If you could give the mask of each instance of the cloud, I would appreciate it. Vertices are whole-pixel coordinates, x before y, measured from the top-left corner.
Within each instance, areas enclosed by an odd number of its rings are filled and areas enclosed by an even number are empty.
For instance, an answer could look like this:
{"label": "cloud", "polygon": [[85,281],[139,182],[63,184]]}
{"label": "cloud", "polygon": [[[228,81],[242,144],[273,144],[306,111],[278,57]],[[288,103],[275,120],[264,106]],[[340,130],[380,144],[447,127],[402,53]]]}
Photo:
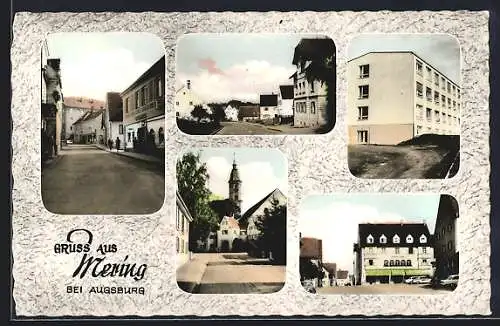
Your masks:
{"label": "cloud", "polygon": [[121,48],[91,52],[87,55],[79,58],[70,58],[66,61],[61,59],[61,68],[63,92],[64,96],[84,96],[104,100],[107,92],[113,91],[122,92],[146,71],[150,67],[150,63],[136,61],[132,52],[129,50]]}
{"label": "cloud", "polygon": [[[278,187],[286,196],[288,190],[287,181],[277,177],[274,172],[273,166],[269,162],[259,161],[251,162],[237,165],[242,183],[241,187],[242,205],[242,213]],[[208,186],[213,193],[221,195],[227,198],[229,194],[228,187],[228,182],[232,166],[232,162],[227,161],[226,158],[218,156],[211,156],[206,162],[208,172],[210,176]]]}
{"label": "cloud", "polygon": [[335,262],[339,268],[352,272],[353,252],[353,244],[357,242],[358,234],[358,223],[382,223],[399,222],[403,221],[408,222],[415,222],[415,220],[408,220],[397,214],[380,212],[377,208],[366,205],[353,204],[345,202],[332,202],[334,203],[313,209],[302,209],[300,213],[300,222],[299,229],[303,236],[315,237],[323,240],[323,262]]}
{"label": "cloud", "polygon": [[198,63],[203,70],[196,74],[179,74],[177,81],[178,87],[187,80],[191,80],[192,89],[201,98],[207,102],[225,102],[233,99],[237,99],[245,101],[259,101],[259,95],[273,92],[278,93],[279,85],[292,83],[289,77],[293,74],[294,69],[270,64],[269,62],[261,60],[251,60],[238,64],[233,65],[223,71],[217,68],[215,61],[211,59],[204,59]]}

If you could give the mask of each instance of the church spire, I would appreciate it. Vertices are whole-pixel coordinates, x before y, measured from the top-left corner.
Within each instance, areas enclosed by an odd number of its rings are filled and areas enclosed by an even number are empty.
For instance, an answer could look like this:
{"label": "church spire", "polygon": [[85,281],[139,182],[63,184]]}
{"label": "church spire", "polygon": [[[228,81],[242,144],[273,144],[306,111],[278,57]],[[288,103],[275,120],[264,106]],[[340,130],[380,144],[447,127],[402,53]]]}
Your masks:
{"label": "church spire", "polygon": [[232,169],[230,174],[230,178],[228,182],[229,184],[229,198],[236,203],[238,212],[239,215],[241,207],[241,202],[242,202],[240,194],[241,182],[239,174],[238,167],[236,161],[236,157],[234,152],[233,154],[233,164]]}

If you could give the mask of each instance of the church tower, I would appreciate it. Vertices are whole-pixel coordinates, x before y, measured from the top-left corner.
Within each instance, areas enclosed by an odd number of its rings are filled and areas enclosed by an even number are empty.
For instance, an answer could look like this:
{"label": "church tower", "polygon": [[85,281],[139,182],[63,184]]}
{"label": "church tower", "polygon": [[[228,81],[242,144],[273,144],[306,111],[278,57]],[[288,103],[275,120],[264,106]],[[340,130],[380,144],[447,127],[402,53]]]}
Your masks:
{"label": "church tower", "polygon": [[241,211],[241,201],[242,203],[240,191],[241,189],[241,180],[240,180],[238,168],[236,162],[235,158],[234,156],[232,170],[230,174],[230,178],[228,182],[229,184],[229,199],[233,200],[236,204],[237,206],[237,210],[234,215],[240,215]]}

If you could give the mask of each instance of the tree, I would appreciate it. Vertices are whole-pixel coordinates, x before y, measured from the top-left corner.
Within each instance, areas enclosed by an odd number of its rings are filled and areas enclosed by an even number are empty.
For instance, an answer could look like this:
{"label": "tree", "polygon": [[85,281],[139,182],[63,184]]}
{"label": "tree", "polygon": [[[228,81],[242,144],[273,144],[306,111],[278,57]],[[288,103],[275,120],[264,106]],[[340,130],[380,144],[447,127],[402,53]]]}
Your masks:
{"label": "tree", "polygon": [[321,85],[325,85],[327,93],[326,104],[326,118],[327,124],[321,127],[320,131],[324,133],[328,132],[334,127],[336,120],[336,55],[335,57],[336,49],[334,41],[328,38],[322,39],[302,39],[295,49],[293,64],[296,64],[300,62],[304,65],[306,61],[312,61],[305,69],[305,73],[306,79],[309,83],[313,81],[320,81]]}
{"label": "tree", "polygon": [[208,118],[210,116],[205,108],[202,108],[204,107],[200,105],[196,105],[192,111],[191,110],[191,115],[199,120],[197,121],[200,122],[200,120],[204,118]]}
{"label": "tree", "polygon": [[212,103],[214,104],[209,104],[213,112],[211,116],[212,120],[218,123],[226,120],[225,105],[220,103]]}
{"label": "tree", "polygon": [[177,182],[178,190],[194,220],[190,224],[190,232],[189,241],[190,249],[194,250],[197,246],[197,240],[206,240],[210,232],[216,230],[218,226],[218,218],[216,213],[210,208],[209,203],[211,193],[207,186],[209,176],[205,164],[200,162],[200,153],[195,154],[190,152],[183,155],[181,159],[177,161],[176,166]]}
{"label": "tree", "polygon": [[239,213],[237,204],[232,200],[228,198],[226,199],[222,199],[214,200],[210,201],[209,205],[213,211],[217,213],[219,218],[221,218],[225,216],[231,216]]}
{"label": "tree", "polygon": [[271,203],[273,207],[264,210],[264,215],[258,216],[255,224],[260,233],[259,242],[263,250],[271,251],[275,261],[280,264],[286,264],[286,212],[287,210],[286,205],[281,205],[277,199],[273,199]]}

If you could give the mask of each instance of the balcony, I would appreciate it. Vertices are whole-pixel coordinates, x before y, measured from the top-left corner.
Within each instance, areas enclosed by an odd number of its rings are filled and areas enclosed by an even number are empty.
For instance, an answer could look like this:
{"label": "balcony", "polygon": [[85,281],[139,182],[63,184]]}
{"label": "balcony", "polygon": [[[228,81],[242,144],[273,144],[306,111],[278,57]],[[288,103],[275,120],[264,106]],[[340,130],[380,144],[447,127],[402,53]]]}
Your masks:
{"label": "balcony", "polygon": [[129,114],[133,114],[144,113],[146,112],[158,110],[163,110],[164,112],[165,104],[163,100],[157,100],[159,99],[146,103],[147,104],[138,107]]}

